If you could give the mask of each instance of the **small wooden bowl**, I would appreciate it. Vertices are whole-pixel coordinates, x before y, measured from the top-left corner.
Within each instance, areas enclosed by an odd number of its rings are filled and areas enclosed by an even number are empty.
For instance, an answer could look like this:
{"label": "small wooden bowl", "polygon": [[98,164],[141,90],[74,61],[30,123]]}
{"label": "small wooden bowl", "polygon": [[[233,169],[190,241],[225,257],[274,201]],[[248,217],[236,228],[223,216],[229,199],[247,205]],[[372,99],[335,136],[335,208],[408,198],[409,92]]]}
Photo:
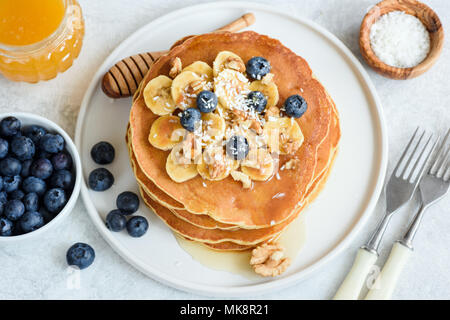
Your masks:
{"label": "small wooden bowl", "polygon": [[[360,28],[360,35],[359,42],[362,55],[368,64],[378,73],[386,77],[397,79],[408,79],[416,77],[422,74],[432,67],[440,55],[443,48],[444,40],[444,31],[439,18],[435,12],[428,6],[416,0],[384,0],[376,5],[365,15]],[[410,68],[399,68],[388,65],[383,62],[376,56],[371,47],[370,40],[370,31],[371,27],[377,20],[380,16],[393,11],[402,11],[418,18],[423,23],[430,35],[430,50],[427,57],[421,63],[414,67]]]}

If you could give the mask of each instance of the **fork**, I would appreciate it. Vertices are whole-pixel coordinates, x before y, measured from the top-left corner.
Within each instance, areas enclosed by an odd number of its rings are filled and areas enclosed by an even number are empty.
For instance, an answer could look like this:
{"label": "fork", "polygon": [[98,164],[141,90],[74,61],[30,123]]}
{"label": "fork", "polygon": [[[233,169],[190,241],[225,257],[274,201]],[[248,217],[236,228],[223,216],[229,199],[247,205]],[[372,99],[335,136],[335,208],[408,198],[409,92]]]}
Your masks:
{"label": "fork", "polygon": [[439,149],[427,174],[424,175],[419,185],[421,201],[421,205],[418,211],[402,239],[395,242],[388,258],[381,272],[378,276],[372,289],[370,289],[365,299],[371,300],[378,299],[390,299],[394,290],[403,268],[412,254],[413,250],[413,240],[417,232],[425,212],[427,208],[442,198],[448,192],[450,184],[450,179],[449,175],[450,171],[450,147],[447,147],[450,133],[449,129]]}
{"label": "fork", "polygon": [[[425,134],[423,131],[417,143],[413,144],[418,134],[419,128],[417,128],[406,147],[391,176],[387,184],[385,189],[387,205],[386,208],[386,214],[367,243],[359,249],[352,267],[336,293],[333,299],[358,299],[359,295],[367,277],[378,257],[378,249],[385,231],[394,213],[401,207],[411,199],[425,170],[425,165],[436,144],[436,141],[428,152],[427,150],[433,137],[431,135],[421,151],[417,151]],[[409,157],[406,155],[413,149]],[[407,170],[412,166],[411,171]],[[421,161],[424,157],[425,161]]]}

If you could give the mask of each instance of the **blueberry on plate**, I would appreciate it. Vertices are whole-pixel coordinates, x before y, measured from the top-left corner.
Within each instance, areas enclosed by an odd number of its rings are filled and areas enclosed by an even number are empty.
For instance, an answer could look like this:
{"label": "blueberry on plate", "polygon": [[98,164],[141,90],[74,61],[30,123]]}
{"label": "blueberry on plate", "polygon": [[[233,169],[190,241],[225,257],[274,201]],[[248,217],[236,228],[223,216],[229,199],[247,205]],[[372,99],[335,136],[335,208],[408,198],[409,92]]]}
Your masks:
{"label": "blueberry on plate", "polygon": [[139,202],[139,197],[134,193],[132,192],[127,191],[120,193],[116,200],[116,203],[117,207],[123,214],[128,215],[135,213],[138,210],[140,201]]}
{"label": "blueberry on plate", "polygon": [[26,178],[26,177],[30,176],[31,172],[31,164],[33,163],[33,159],[29,159],[22,162],[22,169],[20,174],[22,178]]}
{"label": "blueberry on plate", "polygon": [[286,113],[289,117],[298,118],[299,118],[306,112],[307,108],[307,103],[305,99],[299,95],[293,95],[289,97],[285,100],[284,107]]}
{"label": "blueberry on plate", "polygon": [[28,233],[34,231],[38,229],[44,225],[44,219],[40,212],[34,211],[28,211],[23,214],[19,221],[19,225],[21,229],[24,233]]}
{"label": "blueberry on plate", "polygon": [[93,262],[95,258],[95,252],[93,248],[89,245],[85,243],[76,243],[71,246],[67,252],[66,257],[67,262],[69,266],[77,266],[81,270],[86,268],[90,266]]}
{"label": "blueberry on plate", "polygon": [[261,80],[264,76],[270,72],[271,68],[269,61],[262,57],[257,56],[252,58],[247,62],[246,67],[247,74],[253,79],[257,80]]}
{"label": "blueberry on plate", "polygon": [[196,101],[197,107],[201,112],[206,113],[213,112],[216,108],[218,103],[218,99],[216,95],[213,92],[205,90],[206,91],[201,91],[197,96]]}
{"label": "blueberry on plate", "polygon": [[28,176],[30,177],[25,178],[22,184],[22,188],[25,193],[29,193],[34,192],[41,196],[46,192],[47,186],[45,181],[39,178],[32,176]]}
{"label": "blueberry on plate", "polygon": [[0,217],[0,236],[11,236],[13,232],[14,224],[13,222],[8,219],[4,217]]}
{"label": "blueberry on plate", "polygon": [[10,176],[4,177],[3,181],[4,185],[4,191],[8,193],[12,192],[18,189],[22,181],[22,178],[18,175],[14,176]]}
{"label": "blueberry on plate", "polygon": [[25,207],[25,211],[38,211],[39,209],[39,197],[37,193],[33,192],[26,194],[22,200],[23,203]]}
{"label": "blueberry on plate", "polygon": [[180,121],[181,126],[187,130],[188,131],[192,132],[195,130],[199,123],[201,119],[201,114],[199,110],[195,108],[187,108],[187,109],[181,112]]}
{"label": "blueberry on plate", "polygon": [[113,162],[115,155],[115,150],[113,146],[109,143],[105,141],[101,141],[94,145],[91,150],[91,156],[95,163],[103,165],[108,164],[109,164]]}
{"label": "blueberry on plate", "polygon": [[51,213],[56,214],[54,213],[59,213],[64,207],[67,202],[67,199],[66,194],[64,190],[60,188],[53,188],[48,190],[45,194],[43,198],[43,203],[46,209]]}
{"label": "blueberry on plate", "polygon": [[9,195],[9,199],[12,200],[21,200],[23,199],[25,195],[23,191],[19,189],[12,191]]}
{"label": "blueberry on plate", "polygon": [[66,170],[70,170],[72,167],[72,158],[68,153],[64,152],[60,152],[52,156],[51,159],[52,164],[55,170],[61,170],[65,169]]}
{"label": "blueberry on plate", "polygon": [[7,140],[0,138],[0,159],[2,159],[6,157],[8,153],[9,149],[9,144]]}
{"label": "blueberry on plate", "polygon": [[64,138],[61,135],[57,134],[52,134],[46,133],[40,140],[40,148],[44,151],[50,153],[57,153],[63,151],[65,144]]}
{"label": "blueberry on plate", "polygon": [[116,209],[108,213],[106,217],[106,227],[110,230],[116,232],[118,232],[124,229],[125,229],[127,222],[126,217],[122,214],[120,210]]}
{"label": "blueberry on plate", "polygon": [[5,204],[4,209],[4,214],[8,219],[12,221],[16,221],[20,219],[20,217],[24,214],[25,210],[25,207],[21,200],[10,200]]}
{"label": "blueberry on plate", "polygon": [[13,176],[18,175],[20,174],[22,169],[22,165],[20,161],[18,159],[11,157],[7,157],[1,160],[0,161],[0,174],[4,176]]}
{"label": "blueberry on plate", "polygon": [[144,235],[147,231],[149,226],[148,222],[146,218],[142,216],[135,216],[128,220],[128,221],[126,225],[127,230],[130,236],[135,237],[140,237]]}
{"label": "blueberry on plate", "polygon": [[227,153],[232,159],[237,160],[242,160],[246,158],[249,152],[249,146],[248,142],[246,138],[242,136],[232,136],[227,142],[226,147],[226,151]]}
{"label": "blueberry on plate", "polygon": [[11,141],[11,153],[18,159],[22,161],[31,159],[34,157],[35,151],[35,145],[33,141],[29,138],[24,136],[15,136]]}
{"label": "blueberry on plate", "polygon": [[89,175],[88,179],[88,183],[90,188],[95,191],[104,191],[108,189],[112,186],[114,182],[114,178],[110,171],[104,168],[97,168],[92,171]]}
{"label": "blueberry on plate", "polygon": [[16,135],[21,132],[20,131],[21,127],[21,123],[20,120],[14,117],[7,117],[0,121],[0,135],[4,137],[11,137]]}
{"label": "blueberry on plate", "polygon": [[24,128],[23,131],[24,136],[28,137],[29,138],[37,145],[38,145],[41,138],[47,133],[46,129],[38,125],[32,125]]}
{"label": "blueberry on plate", "polygon": [[252,91],[248,94],[247,99],[247,103],[248,107],[254,110],[259,113],[263,112],[266,107],[267,103],[267,99],[263,93],[259,91]]}
{"label": "blueberry on plate", "polygon": [[31,166],[30,171],[31,169],[31,174],[36,177],[42,179],[46,179],[50,177],[52,175],[53,171],[53,167],[51,161],[48,159],[42,158],[34,161]]}
{"label": "blueberry on plate", "polygon": [[70,189],[73,185],[73,176],[71,172],[67,170],[63,169],[64,170],[59,170],[53,173],[50,179],[50,183],[51,187],[57,188],[61,188],[65,190],[66,190]]}

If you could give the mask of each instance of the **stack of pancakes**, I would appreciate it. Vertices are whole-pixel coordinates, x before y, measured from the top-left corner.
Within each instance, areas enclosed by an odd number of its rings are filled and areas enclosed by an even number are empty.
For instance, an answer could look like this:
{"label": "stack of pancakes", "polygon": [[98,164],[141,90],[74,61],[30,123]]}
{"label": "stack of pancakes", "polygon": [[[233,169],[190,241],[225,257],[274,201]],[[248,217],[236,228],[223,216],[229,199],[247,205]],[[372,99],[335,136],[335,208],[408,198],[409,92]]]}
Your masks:
{"label": "stack of pancakes", "polygon": [[[304,136],[304,142],[294,155],[281,155],[274,176],[267,181],[261,182],[255,181],[251,189],[244,189],[239,181],[235,181],[231,176],[219,181],[204,180],[199,175],[190,180],[180,183],[171,180],[166,171],[166,159],[170,151],[159,150],[150,144],[148,138],[152,123],[158,118],[145,104],[142,90],[138,91],[133,100],[127,137],[131,163],[145,203],[176,233],[190,240],[197,241],[215,250],[245,250],[276,239],[318,193],[327,178],[337,151],[340,134],[338,113],[332,100],[324,88],[314,76],[306,61],[284,46],[277,40],[250,31],[239,33],[214,33],[201,35],[189,38],[171,49],[169,53],[156,61],[142,81],[140,88],[144,88],[150,80],[160,75],[168,75],[171,67],[171,63],[177,56],[185,66],[200,60],[211,65],[219,52],[227,50],[236,53],[245,61],[255,56],[259,56],[269,59],[280,96],[278,107],[282,106],[286,98],[294,94],[299,94],[304,97],[308,104],[308,109],[302,117],[296,120],[300,126]],[[298,159],[296,168],[286,169],[285,163],[292,159]]]}

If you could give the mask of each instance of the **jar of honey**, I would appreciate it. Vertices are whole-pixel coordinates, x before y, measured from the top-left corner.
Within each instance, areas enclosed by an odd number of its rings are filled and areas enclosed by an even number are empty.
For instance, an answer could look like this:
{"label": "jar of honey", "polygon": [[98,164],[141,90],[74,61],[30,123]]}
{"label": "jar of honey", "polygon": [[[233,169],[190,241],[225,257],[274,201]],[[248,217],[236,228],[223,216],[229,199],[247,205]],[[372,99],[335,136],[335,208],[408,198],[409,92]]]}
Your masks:
{"label": "jar of honey", "polygon": [[58,73],[63,72],[69,68],[77,57],[81,49],[84,32],[84,21],[82,15],[81,8],[76,0],[0,0],[0,73],[8,79],[16,81],[24,81],[33,83],[54,78]]}

